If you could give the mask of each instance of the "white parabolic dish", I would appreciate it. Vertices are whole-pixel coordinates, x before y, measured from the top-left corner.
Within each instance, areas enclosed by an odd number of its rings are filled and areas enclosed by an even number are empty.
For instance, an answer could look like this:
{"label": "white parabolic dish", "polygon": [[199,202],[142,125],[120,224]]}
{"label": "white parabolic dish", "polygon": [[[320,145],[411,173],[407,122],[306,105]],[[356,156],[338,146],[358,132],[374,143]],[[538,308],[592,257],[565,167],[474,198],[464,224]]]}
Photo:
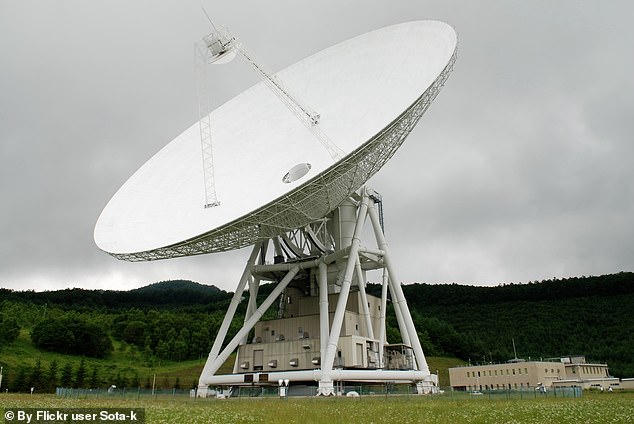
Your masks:
{"label": "white parabolic dish", "polygon": [[[221,205],[205,209],[203,173],[198,122],[191,126],[145,163],[119,190],[105,207],[96,224],[94,238],[99,248],[120,259],[138,261],[225,251],[240,248],[295,228],[300,228],[327,215],[383,166],[399,147],[441,88],[453,66],[456,57],[457,37],[453,27],[438,21],[416,21],[387,27],[367,33],[331,47],[300,61],[277,74],[304,102],[321,114],[320,129],[347,154],[336,163],[314,136],[262,82],[251,87],[211,113],[216,192]],[[283,178],[290,173],[298,178],[292,181]]]}

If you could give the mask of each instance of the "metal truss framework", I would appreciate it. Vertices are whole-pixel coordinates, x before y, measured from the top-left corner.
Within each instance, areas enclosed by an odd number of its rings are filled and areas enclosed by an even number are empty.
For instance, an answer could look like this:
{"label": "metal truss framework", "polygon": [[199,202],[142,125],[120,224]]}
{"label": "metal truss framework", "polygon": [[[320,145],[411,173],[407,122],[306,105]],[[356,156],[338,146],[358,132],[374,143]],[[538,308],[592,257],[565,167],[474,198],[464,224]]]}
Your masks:
{"label": "metal truss framework", "polygon": [[320,219],[332,211],[357,190],[389,160],[401,145],[441,90],[453,68],[457,55],[457,48],[448,63],[435,81],[417,100],[390,124],[367,142],[349,154],[330,168],[292,191],[255,211],[221,227],[176,244],[146,251],[130,253],[108,253],[120,260],[133,261],[146,261],[227,251],[245,247],[307,225]]}
{"label": "metal truss framework", "polygon": [[[246,343],[246,337],[262,316],[295,277],[303,270],[316,269],[319,281],[320,370],[265,372],[267,381],[289,380],[294,381],[317,381],[319,385],[318,395],[334,395],[334,382],[343,380],[366,381],[397,381],[415,383],[420,394],[434,391],[437,384],[437,376],[431,375],[400,284],[397,280],[380,223],[375,192],[362,187],[360,196],[356,195],[348,200],[356,206],[356,222],[348,224],[354,226],[353,236],[349,244],[335,251],[328,251],[318,256],[303,256],[300,252],[285,263],[265,264],[266,250],[261,242],[255,244],[226,315],[217,335],[200,378],[199,395],[205,397],[208,386],[225,386],[243,383],[245,375],[237,373],[236,366],[232,375],[214,375],[220,367],[240,344]],[[362,299],[360,315],[365,319],[370,338],[375,340],[369,314],[362,263],[365,269],[384,269],[381,308],[378,357],[379,369],[341,370],[333,368],[351,285],[356,284]],[[381,353],[386,342],[385,321],[385,308],[389,290],[403,342],[413,349],[415,361],[414,369],[398,371],[383,369],[385,365]],[[243,326],[221,352],[221,348],[238,305],[243,296],[249,282],[249,305]],[[255,301],[260,276],[267,273],[283,275],[273,292],[258,307]],[[366,248],[361,243],[361,233],[368,217],[372,226],[377,245],[375,249]],[[328,287],[335,283],[340,289],[332,322],[329,322]],[[338,274],[337,281],[328,282],[328,266],[338,267],[343,264],[344,271]],[[256,373],[252,376],[258,381],[260,374]],[[307,246],[305,252],[315,249]]]}
{"label": "metal truss framework", "polygon": [[215,180],[213,156],[213,147],[211,133],[210,103],[207,85],[207,63],[212,54],[205,43],[196,43],[195,48],[196,80],[198,99],[199,123],[199,129],[200,133],[205,199],[204,208],[219,206],[215,186]]}

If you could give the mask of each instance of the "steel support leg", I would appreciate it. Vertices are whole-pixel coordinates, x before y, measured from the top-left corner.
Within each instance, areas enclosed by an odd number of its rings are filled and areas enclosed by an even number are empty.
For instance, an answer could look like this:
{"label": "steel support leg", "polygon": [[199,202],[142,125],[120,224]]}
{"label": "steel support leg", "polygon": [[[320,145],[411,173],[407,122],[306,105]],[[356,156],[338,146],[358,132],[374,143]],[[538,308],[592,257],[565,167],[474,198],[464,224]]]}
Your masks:
{"label": "steel support leg", "polygon": [[216,360],[236,311],[237,307],[241,300],[244,289],[251,275],[251,267],[255,262],[260,249],[261,243],[256,243],[253,248],[237,288],[233,296],[230,304],[217,335],[201,375],[200,381],[202,381],[204,376],[213,375],[217,369],[210,372],[212,365]]}
{"label": "steel support leg", "polygon": [[323,364],[325,360],[325,356],[329,334],[330,333],[329,318],[328,289],[328,281],[327,279],[328,265],[323,261],[319,263],[319,303],[320,325],[320,363]]}
{"label": "steel support leg", "polygon": [[322,365],[322,376],[319,385],[318,394],[323,395],[334,395],[334,388],[331,375],[344,316],[352,279],[356,263],[358,259],[358,251],[360,243],[360,236],[367,214],[369,198],[365,192],[359,210],[353,236],[351,243],[343,279],[328,341],[325,359]]}
{"label": "steel support leg", "polygon": [[411,345],[414,352],[418,369],[429,375],[429,369],[421,344],[414,326],[412,318],[405,298],[401,286],[396,277],[389,255],[387,243],[381,229],[376,209],[373,204],[368,210],[369,214],[377,241],[379,249],[384,250],[384,261],[388,270],[390,285],[393,296],[392,300],[395,307],[398,305],[400,308],[406,329],[409,334]]}
{"label": "steel support leg", "polygon": [[384,347],[387,341],[386,338],[386,314],[387,304],[388,282],[388,274],[387,269],[383,268],[382,282],[381,305],[379,335],[379,368],[385,368]]}
{"label": "steel support leg", "polygon": [[357,255],[357,260],[355,266],[355,273],[357,277],[357,283],[362,302],[363,302],[362,308],[362,312],[366,325],[368,338],[374,339],[374,333],[369,309],[367,296],[365,288],[365,282],[363,276],[364,275],[361,268],[360,259]]}
{"label": "steel support leg", "polygon": [[255,312],[222,351],[215,359],[208,369],[208,374],[201,375],[200,384],[206,384],[205,376],[213,376],[223,363],[238,346],[240,341],[255,325],[276,299],[277,299],[299,270],[299,267],[295,266],[285,276]]}

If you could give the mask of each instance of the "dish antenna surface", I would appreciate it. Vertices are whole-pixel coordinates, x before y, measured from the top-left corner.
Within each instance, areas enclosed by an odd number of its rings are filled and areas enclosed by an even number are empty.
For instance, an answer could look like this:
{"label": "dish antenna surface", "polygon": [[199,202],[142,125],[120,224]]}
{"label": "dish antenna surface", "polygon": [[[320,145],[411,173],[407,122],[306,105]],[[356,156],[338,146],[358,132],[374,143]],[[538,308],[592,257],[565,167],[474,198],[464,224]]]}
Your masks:
{"label": "dish antenna surface", "polygon": [[[114,195],[96,222],[94,237],[98,247],[116,258],[129,261],[143,261],[226,251],[253,245],[254,247],[200,379],[201,390],[210,385],[266,384],[270,381],[319,381],[318,394],[334,394],[334,381],[410,381],[425,391],[436,384],[429,370],[405,300],[388,255],[382,231],[381,196],[362,185],[392,157],[443,86],[456,60],[457,36],[452,27],[439,21],[416,21],[386,27],[356,37],[316,53],[274,74],[266,70],[240,41],[221,28],[203,38],[202,56],[207,63],[223,63],[240,55],[264,80],[209,113],[201,107],[201,118],[146,162]],[[244,326],[221,352],[231,320],[247,284],[250,295]],[[388,345],[385,334],[385,313],[388,288],[396,311],[403,344]],[[379,312],[370,311],[372,301],[365,291],[365,271],[373,269],[384,269],[382,297],[376,299]],[[366,249],[360,242],[360,230],[367,217],[374,227],[377,249]],[[240,348],[232,376],[217,376],[215,372],[234,349]],[[276,281],[278,285],[259,307],[255,301],[260,280]],[[271,336],[272,327],[294,325],[314,307],[315,322],[305,317],[293,334]],[[299,357],[274,357],[266,343],[291,343],[285,351],[305,353]],[[278,320],[260,328],[259,318],[274,302],[279,302]],[[348,313],[357,313],[358,327],[352,334],[341,324]],[[295,311],[290,294],[296,289],[302,307]],[[269,247],[274,251],[273,265],[265,260]],[[256,338],[249,342],[246,335],[255,327]],[[355,295],[359,297],[358,306],[349,306]],[[209,168],[204,151],[214,164]],[[201,163],[201,140],[203,147],[203,167]]]}

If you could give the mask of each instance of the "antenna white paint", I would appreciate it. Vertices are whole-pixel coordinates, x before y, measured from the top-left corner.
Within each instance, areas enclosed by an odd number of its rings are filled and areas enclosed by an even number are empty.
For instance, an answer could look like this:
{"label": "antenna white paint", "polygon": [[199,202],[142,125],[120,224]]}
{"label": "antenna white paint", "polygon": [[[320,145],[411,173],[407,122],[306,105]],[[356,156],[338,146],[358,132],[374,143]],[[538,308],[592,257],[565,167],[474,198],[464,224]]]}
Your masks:
{"label": "antenna white paint", "polygon": [[[328,48],[272,75],[240,42],[219,26],[205,38],[199,56],[205,67],[210,63],[225,63],[240,55],[260,76],[262,81],[211,112],[207,95],[199,101],[201,119],[157,153],[130,178],[112,198],[96,222],[94,237],[98,246],[116,258],[129,261],[144,261],[218,252],[254,246],[200,378],[200,394],[209,386],[227,386],[275,381],[318,382],[318,394],[333,395],[336,381],[396,381],[415,385],[421,394],[437,387],[437,376],[431,374],[397,275],[396,267],[383,233],[382,197],[363,185],[394,155],[442,88],[456,60],[457,36],[449,25],[434,21],[415,21],[379,29]],[[268,325],[300,324],[291,334],[276,334],[273,340],[246,340],[252,328],[260,338],[273,336],[258,326],[268,307],[280,301],[280,319],[267,321]],[[392,346],[386,338],[385,315],[375,312],[386,304],[389,289],[403,343]],[[231,341],[224,340],[245,291],[251,296],[244,324]],[[365,271],[384,270],[381,300],[365,293]],[[255,302],[259,281],[276,281],[274,290],[261,305]],[[236,374],[216,375],[217,369],[237,348]],[[213,190],[206,190],[206,210],[199,204],[201,177],[207,187],[220,187],[223,194],[221,203]],[[360,239],[366,222],[372,226],[377,247],[370,248]],[[307,308],[295,317],[289,293],[294,290]],[[359,318],[356,333],[342,323],[350,313]],[[356,313],[347,309],[354,301],[361,302]],[[340,146],[319,135],[332,134]],[[345,357],[339,354],[339,345],[348,346]],[[201,144],[204,161],[212,165],[200,167]],[[307,104],[318,106],[321,117]],[[265,350],[270,360],[262,361]],[[304,313],[314,310],[310,318]]]}

